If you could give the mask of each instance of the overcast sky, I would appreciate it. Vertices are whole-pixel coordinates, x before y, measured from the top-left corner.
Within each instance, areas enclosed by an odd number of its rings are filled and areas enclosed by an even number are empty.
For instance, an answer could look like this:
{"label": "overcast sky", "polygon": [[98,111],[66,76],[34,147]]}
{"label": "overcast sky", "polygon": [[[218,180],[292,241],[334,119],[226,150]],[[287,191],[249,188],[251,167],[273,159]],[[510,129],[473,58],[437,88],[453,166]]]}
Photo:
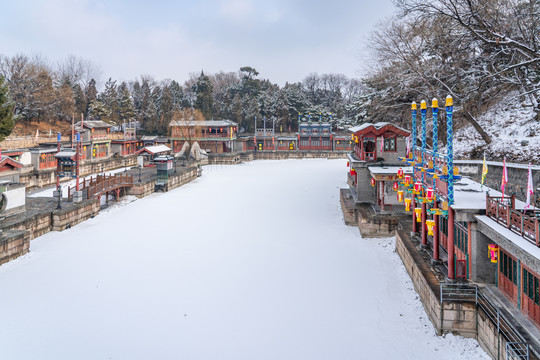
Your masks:
{"label": "overcast sky", "polygon": [[102,70],[101,81],[111,77],[118,80],[131,80],[142,74],[149,74],[158,80],[173,79],[183,83],[192,72],[236,71],[243,66],[252,66],[260,72],[260,78],[267,78],[276,83],[298,82],[310,73],[342,73],[349,77],[360,77],[367,57],[366,38],[376,25],[391,16],[394,10],[391,0],[340,0],[326,1],[294,0],[202,0],[196,1],[174,0],[122,0],[100,1],[70,0],[2,0],[2,18],[0,25],[0,54],[11,56],[20,53],[28,55],[41,54],[52,62],[74,55],[90,60]]}

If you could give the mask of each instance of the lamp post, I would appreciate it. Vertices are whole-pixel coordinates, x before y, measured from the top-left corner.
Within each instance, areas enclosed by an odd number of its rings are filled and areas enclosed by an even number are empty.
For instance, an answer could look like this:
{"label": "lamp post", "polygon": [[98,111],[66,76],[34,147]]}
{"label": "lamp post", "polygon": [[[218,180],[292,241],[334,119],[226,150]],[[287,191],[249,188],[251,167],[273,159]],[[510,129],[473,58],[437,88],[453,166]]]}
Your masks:
{"label": "lamp post", "polygon": [[141,181],[141,169],[142,169],[140,165],[139,166],[138,171],[139,169],[139,174],[138,183],[142,182]]}
{"label": "lamp post", "polygon": [[174,172],[176,175],[177,171],[177,162],[175,158],[174,160]]}
{"label": "lamp post", "polygon": [[62,194],[62,190],[60,185],[59,184],[57,188],[58,196],[58,202],[56,210],[57,208],[57,210],[61,209],[61,202]]}
{"label": "lamp post", "polygon": [[185,167],[186,166],[185,161],[185,155],[182,157],[183,161],[182,167]]}

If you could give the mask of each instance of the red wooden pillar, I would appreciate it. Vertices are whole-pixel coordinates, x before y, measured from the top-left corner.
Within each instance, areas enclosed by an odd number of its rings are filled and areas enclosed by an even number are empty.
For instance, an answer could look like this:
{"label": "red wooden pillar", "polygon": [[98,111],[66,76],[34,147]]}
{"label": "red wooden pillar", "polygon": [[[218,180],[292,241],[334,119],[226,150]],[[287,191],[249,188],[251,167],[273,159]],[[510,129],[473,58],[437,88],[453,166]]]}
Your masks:
{"label": "red wooden pillar", "polygon": [[448,279],[455,279],[454,270],[454,210],[451,208],[449,208],[448,213],[448,241],[447,245],[448,249]]}
{"label": "red wooden pillar", "polygon": [[413,232],[417,232],[418,230],[416,226],[416,211],[413,210],[416,209],[416,198],[413,194],[412,206],[413,216]]}
{"label": "red wooden pillar", "polygon": [[433,260],[437,261],[440,260],[439,257],[439,215],[434,215],[434,220],[433,239]]}
{"label": "red wooden pillar", "polygon": [[362,161],[365,161],[364,143],[364,139],[362,135],[360,146],[361,158]]}
{"label": "red wooden pillar", "polygon": [[421,230],[422,244],[423,246],[427,246],[427,231],[426,224],[427,212],[426,207],[427,209],[427,204],[424,202],[422,202],[421,207],[422,210],[421,215]]}

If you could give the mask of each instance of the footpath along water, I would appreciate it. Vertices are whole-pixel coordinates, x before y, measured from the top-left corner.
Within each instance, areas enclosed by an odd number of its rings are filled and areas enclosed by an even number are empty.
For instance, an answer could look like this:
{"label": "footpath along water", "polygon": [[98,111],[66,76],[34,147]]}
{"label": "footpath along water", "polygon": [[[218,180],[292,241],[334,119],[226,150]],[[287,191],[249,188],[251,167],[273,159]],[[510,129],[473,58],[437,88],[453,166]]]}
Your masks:
{"label": "footpath along water", "polygon": [[339,188],[345,186],[346,160],[287,160],[283,161],[256,161],[242,165],[205,167],[204,176],[168,193],[157,193],[132,202],[125,201],[102,212],[94,218],[66,231],[48,234],[32,241],[30,254],[0,267],[0,307],[4,310],[0,327],[1,358],[12,359],[359,359],[489,359],[474,340],[451,336],[437,337],[394,249],[393,239],[361,239],[357,228],[344,226],[339,201]]}

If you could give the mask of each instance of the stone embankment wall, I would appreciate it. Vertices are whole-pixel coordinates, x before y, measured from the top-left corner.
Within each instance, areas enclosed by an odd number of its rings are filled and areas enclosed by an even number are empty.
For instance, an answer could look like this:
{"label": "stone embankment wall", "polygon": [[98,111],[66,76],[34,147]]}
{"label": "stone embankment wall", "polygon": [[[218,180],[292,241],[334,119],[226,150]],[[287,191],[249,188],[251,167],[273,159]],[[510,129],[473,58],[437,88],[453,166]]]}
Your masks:
{"label": "stone embankment wall", "polygon": [[442,335],[443,330],[455,333],[465,337],[471,337],[476,338],[477,333],[476,324],[476,305],[472,303],[446,303],[445,301],[441,312],[441,304],[438,280],[425,263],[410,241],[405,231],[401,230],[396,232],[396,251],[399,255],[413,283],[415,290],[419,295],[427,315],[437,331],[438,335]]}
{"label": "stone embankment wall", "polygon": [[65,229],[69,228],[86,220],[93,217],[99,213],[100,207],[100,202],[96,199],[89,199],[80,203],[73,208],[57,210],[52,213],[52,231],[61,231]]}
{"label": "stone embankment wall", "polygon": [[23,231],[4,231],[0,233],[0,265],[25,254],[29,251],[29,244],[30,242],[27,235],[27,232]]}
{"label": "stone embankment wall", "polygon": [[51,231],[60,231],[75,225],[88,219],[96,215],[99,211],[100,205],[97,199],[89,199],[77,204],[70,203],[67,207],[65,203],[63,208],[58,210],[54,209],[47,210],[28,216],[11,217],[1,226],[2,230],[15,230],[26,231],[25,237],[30,240],[45,234]]}
{"label": "stone embankment wall", "polygon": [[340,201],[344,219],[346,225],[354,226],[358,226],[358,213],[349,189],[340,189]]}
{"label": "stone embankment wall", "polygon": [[305,151],[247,151],[245,152],[210,154],[208,157],[208,164],[229,164],[229,165],[256,160],[274,160],[297,159],[310,159],[314,158],[343,159],[347,158],[348,152],[313,151],[315,152]]}

